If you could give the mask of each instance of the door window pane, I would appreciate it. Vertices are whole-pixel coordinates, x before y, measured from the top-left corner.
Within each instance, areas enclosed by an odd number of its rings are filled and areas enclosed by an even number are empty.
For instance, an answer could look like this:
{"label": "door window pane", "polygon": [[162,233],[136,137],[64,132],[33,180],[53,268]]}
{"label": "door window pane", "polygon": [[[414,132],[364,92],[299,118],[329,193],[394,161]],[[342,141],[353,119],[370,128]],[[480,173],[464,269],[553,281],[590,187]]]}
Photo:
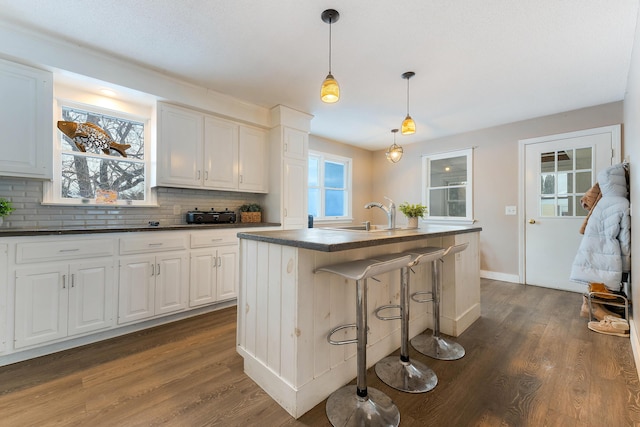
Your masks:
{"label": "door window pane", "polygon": [[579,205],[579,200],[592,185],[593,172],[591,168],[593,151],[591,147],[576,149],[559,150],[554,152],[540,153],[540,187],[539,210],[541,216],[551,217],[584,216],[586,212]]}
{"label": "door window pane", "polygon": [[576,172],[576,192],[584,194],[592,185],[592,175],[591,170],[587,172]]}
{"label": "door window pane", "polygon": [[560,171],[568,171],[573,170],[573,150],[566,150],[557,152],[557,161],[558,159],[557,170]]}
{"label": "door window pane", "polygon": [[580,170],[583,169],[592,169],[592,150],[591,146],[586,148],[576,149],[576,169]]}

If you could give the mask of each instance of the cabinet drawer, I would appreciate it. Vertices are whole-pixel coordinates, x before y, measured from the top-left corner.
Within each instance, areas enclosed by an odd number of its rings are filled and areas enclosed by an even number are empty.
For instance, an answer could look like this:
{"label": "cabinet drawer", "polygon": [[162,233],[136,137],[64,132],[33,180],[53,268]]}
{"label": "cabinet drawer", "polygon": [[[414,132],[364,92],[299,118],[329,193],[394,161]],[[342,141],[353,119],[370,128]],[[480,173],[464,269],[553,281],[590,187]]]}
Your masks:
{"label": "cabinet drawer", "polygon": [[113,239],[103,238],[97,238],[89,240],[62,240],[26,243],[18,243],[16,246],[16,264],[35,262],[61,260],[65,259],[84,258],[106,256],[111,256],[114,252],[114,243]]}
{"label": "cabinet drawer", "polygon": [[153,236],[120,238],[120,254],[132,254],[176,250],[182,250],[187,248],[187,233],[181,233],[173,235],[159,234],[153,233]]}
{"label": "cabinet drawer", "polygon": [[191,232],[191,248],[201,248],[223,245],[238,244],[237,234],[237,230],[229,231],[209,231]]}

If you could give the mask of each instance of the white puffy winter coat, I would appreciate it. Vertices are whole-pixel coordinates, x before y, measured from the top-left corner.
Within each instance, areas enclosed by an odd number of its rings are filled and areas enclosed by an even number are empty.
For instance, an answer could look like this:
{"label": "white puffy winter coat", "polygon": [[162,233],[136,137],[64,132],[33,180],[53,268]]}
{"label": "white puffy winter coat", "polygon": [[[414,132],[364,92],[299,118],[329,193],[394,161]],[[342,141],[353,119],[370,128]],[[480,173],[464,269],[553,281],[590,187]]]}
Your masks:
{"label": "white puffy winter coat", "polygon": [[630,271],[630,204],[628,198],[627,182],[625,176],[625,169],[623,164],[618,164],[599,172],[597,176],[602,195],[592,212],[585,229],[584,235],[573,263],[570,280],[587,284],[591,282],[604,283],[607,288],[614,291],[620,290],[622,273]]}

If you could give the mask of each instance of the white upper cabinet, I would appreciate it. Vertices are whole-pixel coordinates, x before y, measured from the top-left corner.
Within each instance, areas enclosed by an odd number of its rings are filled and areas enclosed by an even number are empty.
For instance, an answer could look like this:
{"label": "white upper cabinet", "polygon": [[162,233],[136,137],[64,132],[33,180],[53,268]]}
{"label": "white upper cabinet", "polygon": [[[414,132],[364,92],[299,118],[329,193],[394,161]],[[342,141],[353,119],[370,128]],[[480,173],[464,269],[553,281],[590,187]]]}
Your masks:
{"label": "white upper cabinet", "polygon": [[308,133],[300,130],[284,127],[283,130],[283,137],[284,141],[283,154],[285,157],[295,159],[307,161],[308,151]]}
{"label": "white upper cabinet", "polygon": [[6,61],[0,59],[0,93],[3,101],[0,105],[0,149],[2,153],[0,157],[0,176],[28,177],[33,178],[52,179],[53,131],[52,127],[53,119],[53,102],[52,73]]}
{"label": "white upper cabinet", "polygon": [[159,125],[156,184],[160,186],[212,189],[264,193],[268,191],[267,162],[267,133],[263,130],[242,125],[187,109],[159,103]]}
{"label": "white upper cabinet", "polygon": [[241,126],[239,134],[239,182],[238,186],[239,190],[244,191],[260,193],[265,193],[268,191],[267,132],[260,129]]}
{"label": "white upper cabinet", "polygon": [[168,186],[198,188],[202,186],[203,172],[202,158],[203,146],[203,115],[186,109],[167,105],[159,104],[159,126],[157,150],[157,185]]}
{"label": "white upper cabinet", "polygon": [[204,185],[207,187],[233,190],[238,188],[239,177],[238,170],[238,150],[239,146],[238,135],[238,125],[231,122],[211,117],[205,117],[205,123],[204,166],[205,170],[204,175]]}

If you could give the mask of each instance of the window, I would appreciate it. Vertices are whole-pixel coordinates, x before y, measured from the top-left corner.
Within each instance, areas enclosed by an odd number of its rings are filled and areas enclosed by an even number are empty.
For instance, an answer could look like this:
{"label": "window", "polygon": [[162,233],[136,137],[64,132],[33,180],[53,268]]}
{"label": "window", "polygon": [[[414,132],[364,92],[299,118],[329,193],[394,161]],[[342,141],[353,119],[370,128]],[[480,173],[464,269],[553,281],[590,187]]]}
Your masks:
{"label": "window", "polygon": [[308,213],[320,220],[341,220],[350,219],[351,213],[351,159],[326,153],[310,151],[308,159],[309,166],[308,171]]}
{"label": "window", "polygon": [[473,149],[468,149],[423,157],[423,202],[428,208],[428,221],[456,221],[473,222],[473,208],[472,163]]}
{"label": "window", "polygon": [[88,131],[99,135],[104,131],[114,142],[125,145],[119,148],[126,156],[117,150],[94,145],[88,142],[78,144],[57,128],[54,140],[54,182],[45,186],[45,202],[56,204],[81,204],[154,205],[155,201],[149,184],[149,119],[136,116],[67,101],[59,101],[58,106],[59,120],[80,124],[89,123],[98,127]]}
{"label": "window", "polygon": [[592,147],[584,147],[586,148],[568,149],[541,153],[540,160],[540,180],[539,215],[546,217],[569,217],[573,216],[584,217],[589,212],[581,206],[580,199],[591,186],[593,171],[593,160]]}

